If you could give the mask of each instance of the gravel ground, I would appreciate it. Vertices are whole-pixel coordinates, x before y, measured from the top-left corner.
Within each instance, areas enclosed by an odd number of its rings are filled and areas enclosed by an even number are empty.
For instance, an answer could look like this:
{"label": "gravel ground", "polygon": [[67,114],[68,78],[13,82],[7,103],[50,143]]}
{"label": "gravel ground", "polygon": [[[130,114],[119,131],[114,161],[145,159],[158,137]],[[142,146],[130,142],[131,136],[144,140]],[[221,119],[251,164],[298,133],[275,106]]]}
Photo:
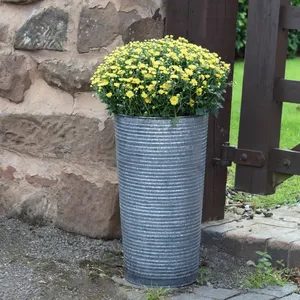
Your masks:
{"label": "gravel ground", "polygon": [[0,300],[28,300],[53,299],[92,300],[96,299],[111,300],[122,300],[118,289],[114,283],[104,275],[120,275],[122,261],[120,244],[118,241],[106,242],[99,240],[95,240],[63,232],[53,227],[35,227],[14,219],[0,218],[0,225]]}
{"label": "gravel ground", "polygon": [[[114,276],[122,277],[122,255],[120,241],[105,241],[92,239],[64,232],[50,226],[40,227],[27,224],[15,219],[0,218],[0,300],[7,300],[62,300],[86,300],[119,300],[126,299],[125,295],[120,294],[121,289],[110,278]],[[202,249],[202,265],[209,269],[210,275],[204,275],[205,280],[217,287],[232,288],[239,288],[243,279],[251,270],[244,261],[229,256],[215,249]]]}
{"label": "gravel ground", "polygon": [[209,284],[212,284],[216,288],[227,288],[242,289],[246,278],[254,270],[252,266],[248,266],[246,261],[229,255],[225,253],[214,247],[208,249],[203,247],[201,257],[201,264],[203,268],[208,270],[208,274],[207,279]]}

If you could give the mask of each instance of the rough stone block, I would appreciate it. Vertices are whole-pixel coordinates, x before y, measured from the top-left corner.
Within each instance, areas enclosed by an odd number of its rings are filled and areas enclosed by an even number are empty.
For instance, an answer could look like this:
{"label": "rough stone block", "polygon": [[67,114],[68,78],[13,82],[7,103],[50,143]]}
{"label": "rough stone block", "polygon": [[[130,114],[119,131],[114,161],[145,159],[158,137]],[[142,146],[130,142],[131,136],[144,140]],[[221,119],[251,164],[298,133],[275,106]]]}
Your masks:
{"label": "rough stone block", "polygon": [[9,26],[6,24],[1,24],[0,22],[0,43],[3,43],[7,41],[8,35]]}
{"label": "rough stone block", "polygon": [[[19,217],[27,222],[35,224],[44,224],[50,222],[67,231],[81,234],[96,238],[119,238],[121,233],[117,177],[116,170],[107,168],[103,165],[91,166],[66,163],[58,160],[41,160],[24,155],[20,156],[4,150],[0,155],[0,214]],[[7,165],[8,160],[13,165]]]}
{"label": "rough stone block", "polygon": [[80,15],[80,20],[78,30],[78,36],[77,49],[79,53],[84,53],[110,45],[115,39],[119,35],[135,21],[139,20],[140,16],[134,11],[128,12],[118,12],[115,7],[111,2],[104,8],[97,8],[91,9],[87,7],[83,8]]}
{"label": "rough stone block", "polygon": [[78,31],[78,36],[77,49],[79,53],[84,53],[89,52],[91,48],[99,48],[107,46],[112,43],[118,34],[119,30],[119,20],[117,11],[114,5],[110,3],[106,8],[96,9],[98,8],[93,9],[85,8],[81,11],[79,24]]}
{"label": "rough stone block", "polygon": [[104,129],[99,129],[102,124],[101,120],[76,116],[66,116],[68,115],[54,116],[12,115],[4,115],[0,116],[0,146],[25,154],[28,154],[36,157],[45,158],[63,159],[66,161],[81,163],[85,165],[89,165],[102,162],[111,167],[115,167],[115,145],[113,120],[107,119],[104,123]]}
{"label": "rough stone block", "polygon": [[31,85],[30,71],[31,73],[36,69],[37,65],[34,60],[30,58],[23,55],[11,54],[1,54],[0,59],[0,96],[8,99],[16,103],[23,101],[25,91],[28,90]]}
{"label": "rough stone block", "polygon": [[2,179],[6,181],[13,181],[15,179],[14,174],[16,170],[15,168],[11,166],[7,166],[6,169],[0,167],[0,179]]}
{"label": "rough stone block", "polygon": [[90,67],[88,68],[84,66],[78,66],[74,63],[67,64],[61,61],[55,60],[46,60],[41,63],[38,68],[42,76],[46,82],[50,85],[61,89],[73,95],[78,92],[82,92],[91,91],[90,80],[97,66]]}
{"label": "rough stone block", "polygon": [[2,0],[3,3],[9,3],[16,4],[20,4],[24,5],[25,4],[31,4],[42,0]]}
{"label": "rough stone block", "polygon": [[57,216],[55,224],[66,231],[75,232],[90,236],[96,238],[117,238],[121,236],[120,227],[120,214],[118,196],[118,184],[107,181],[104,184],[102,188],[101,188],[94,183],[89,182],[82,177],[74,174],[70,174],[62,173],[60,179],[59,185],[55,188],[57,201]]}
{"label": "rough stone block", "polygon": [[123,40],[125,44],[126,44],[132,41],[143,41],[149,39],[155,38],[156,39],[162,38],[164,34],[164,21],[160,19],[156,20],[152,18],[145,18],[147,19],[142,19],[133,23],[123,34]]}
{"label": "rough stone block", "polygon": [[49,7],[31,18],[17,31],[14,44],[14,48],[20,50],[43,50],[41,49],[49,50],[64,51],[64,43],[66,39],[67,34],[68,20],[68,13],[58,8]]}

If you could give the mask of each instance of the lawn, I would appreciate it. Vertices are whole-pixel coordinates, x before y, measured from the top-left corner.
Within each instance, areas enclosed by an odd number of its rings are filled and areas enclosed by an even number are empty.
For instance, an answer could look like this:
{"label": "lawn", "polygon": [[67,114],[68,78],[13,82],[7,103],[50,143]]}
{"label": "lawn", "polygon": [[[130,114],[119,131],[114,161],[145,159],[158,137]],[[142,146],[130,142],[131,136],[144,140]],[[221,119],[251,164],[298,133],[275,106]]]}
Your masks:
{"label": "lawn", "polygon": [[[283,114],[281,135],[280,148],[290,149],[299,144],[300,142],[300,106],[296,104],[292,104],[284,103]],[[253,198],[252,201],[258,206],[266,207],[270,206],[286,204],[292,204],[300,200],[300,176],[295,176],[285,182],[279,187],[278,187],[275,195],[267,196],[258,196]],[[234,84],[231,122],[231,128],[230,143],[237,146],[239,123],[242,89],[244,62],[236,62],[235,67],[234,78],[235,86]],[[300,80],[300,58],[289,60],[287,62],[286,79]],[[233,186],[234,178],[234,167],[229,170],[229,185]]]}

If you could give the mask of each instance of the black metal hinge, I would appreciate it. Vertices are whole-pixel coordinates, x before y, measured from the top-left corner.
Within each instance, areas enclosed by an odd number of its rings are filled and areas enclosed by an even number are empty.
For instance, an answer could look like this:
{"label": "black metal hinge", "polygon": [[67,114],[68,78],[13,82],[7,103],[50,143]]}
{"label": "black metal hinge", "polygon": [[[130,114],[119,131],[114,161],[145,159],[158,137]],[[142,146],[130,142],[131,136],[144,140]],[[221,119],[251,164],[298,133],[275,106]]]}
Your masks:
{"label": "black metal hinge", "polygon": [[237,164],[238,164],[255,167],[261,167],[264,165],[265,159],[264,155],[261,151],[257,151],[246,149],[240,149],[230,145],[229,143],[225,143],[222,147],[221,156],[220,158],[215,158],[214,157],[213,162],[215,165],[219,165],[225,167],[231,166],[233,162]]}

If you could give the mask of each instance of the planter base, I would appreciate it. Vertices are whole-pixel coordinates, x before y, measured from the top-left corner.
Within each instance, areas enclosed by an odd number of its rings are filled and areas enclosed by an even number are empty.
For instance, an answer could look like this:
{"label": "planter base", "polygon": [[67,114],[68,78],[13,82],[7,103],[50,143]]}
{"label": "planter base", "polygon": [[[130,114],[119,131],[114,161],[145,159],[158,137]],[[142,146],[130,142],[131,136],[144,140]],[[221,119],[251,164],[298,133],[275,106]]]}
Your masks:
{"label": "planter base", "polygon": [[125,277],[128,282],[135,285],[141,286],[156,287],[177,288],[178,288],[186,286],[193,284],[197,280],[198,276],[198,274],[194,274],[186,277],[180,278],[175,278],[170,280],[152,279],[147,278],[143,278],[139,275],[137,276],[133,273],[127,270],[125,270]]}

